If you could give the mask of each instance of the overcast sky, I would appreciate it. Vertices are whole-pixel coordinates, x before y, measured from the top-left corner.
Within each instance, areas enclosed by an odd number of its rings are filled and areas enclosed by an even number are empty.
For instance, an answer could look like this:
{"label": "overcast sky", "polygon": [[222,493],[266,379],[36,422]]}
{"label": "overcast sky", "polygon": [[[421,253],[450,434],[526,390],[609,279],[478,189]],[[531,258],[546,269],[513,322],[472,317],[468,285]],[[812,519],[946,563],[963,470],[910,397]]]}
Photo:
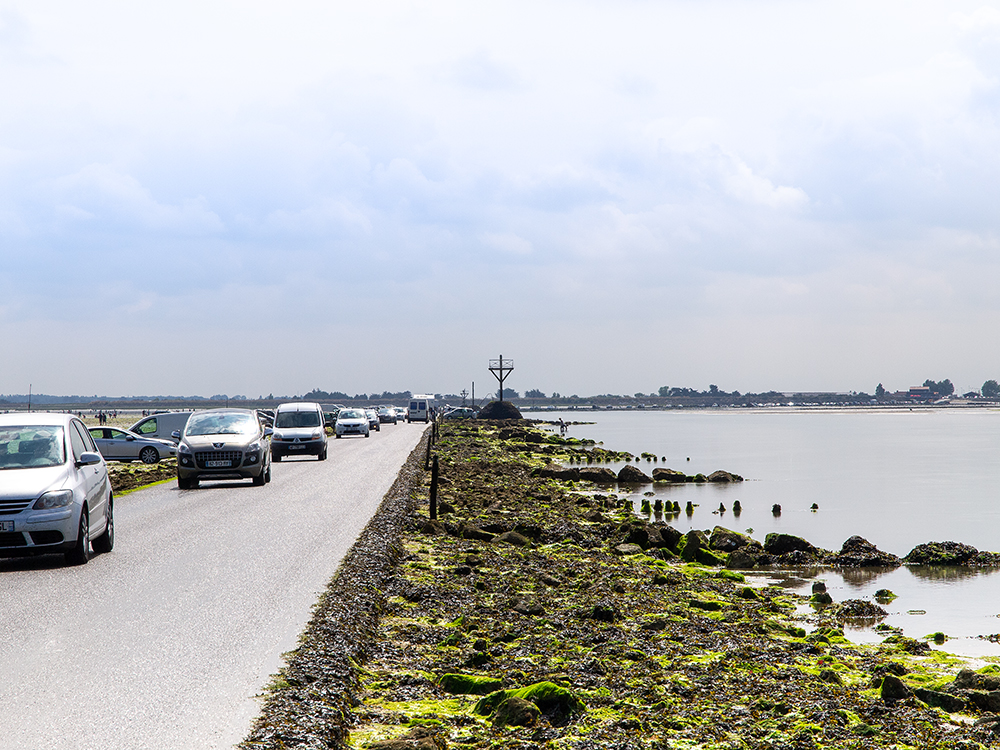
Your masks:
{"label": "overcast sky", "polygon": [[0,0],[0,392],[121,395],[299,394],[309,390],[451,392],[494,388],[487,361],[502,354],[516,361],[509,387],[572,394],[651,392],[663,385],[732,390],[891,390],[947,376],[963,391],[1000,376],[1000,2],[767,2],[340,2]]}

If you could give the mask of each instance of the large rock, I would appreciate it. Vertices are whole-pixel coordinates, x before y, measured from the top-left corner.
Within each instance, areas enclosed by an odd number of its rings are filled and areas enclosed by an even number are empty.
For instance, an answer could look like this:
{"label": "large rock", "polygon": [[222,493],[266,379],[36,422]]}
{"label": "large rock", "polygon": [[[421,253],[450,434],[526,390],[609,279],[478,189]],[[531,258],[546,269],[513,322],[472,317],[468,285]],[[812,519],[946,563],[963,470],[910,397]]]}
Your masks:
{"label": "large rock", "polygon": [[428,727],[417,727],[397,739],[381,740],[369,743],[365,746],[371,750],[444,750],[448,747],[446,741],[440,732]]}
{"label": "large rock", "polygon": [[898,567],[901,563],[901,559],[890,553],[883,552],[865,539],[859,536],[853,536],[845,541],[839,553],[828,560],[831,564],[843,567]]}
{"label": "large rock", "polygon": [[982,674],[966,668],[960,671],[953,682],[946,688],[950,691],[963,690],[974,690],[993,691],[1000,690],[1000,677],[990,675]]}
{"label": "large rock", "polygon": [[684,473],[667,468],[656,468],[652,470],[652,478],[654,482],[683,483],[687,481],[687,477]]}
{"label": "large rock", "polygon": [[478,418],[498,420],[503,419],[523,419],[520,411],[511,403],[507,401],[492,401],[483,408],[479,413]]}
{"label": "large rock", "polygon": [[806,540],[800,537],[781,533],[770,533],[766,535],[764,545],[764,551],[772,555],[784,555],[790,553],[799,551],[808,553],[812,555],[818,554],[818,549]]}
{"label": "large rock", "polygon": [[565,467],[551,462],[550,464],[532,471],[532,475],[544,478],[553,478],[568,481],[577,481],[581,478],[580,469],[573,467]]}
{"label": "large rock", "polygon": [[726,567],[731,569],[740,570],[748,570],[760,566],[770,564],[770,556],[765,553],[759,543],[755,543],[731,552],[726,559]]}
{"label": "large rock", "polygon": [[626,465],[618,472],[617,480],[619,483],[630,484],[641,484],[652,483],[653,480],[640,469],[632,465]]}
{"label": "large rock", "polygon": [[493,715],[492,723],[496,726],[533,726],[541,716],[541,710],[532,702],[515,696],[511,696],[503,700],[497,707]]}
{"label": "large rock", "polygon": [[701,556],[699,553],[708,549],[708,540],[702,531],[696,529],[692,529],[684,535],[683,548],[681,552],[682,559],[689,562],[699,560]]}
{"label": "large rock", "polygon": [[932,707],[940,708],[950,713],[961,712],[967,710],[967,701],[962,697],[943,692],[936,691],[925,688],[916,688],[914,692],[917,698]]}
{"label": "large rock", "polygon": [[896,676],[888,673],[883,679],[881,687],[880,696],[886,704],[891,704],[909,697],[913,694],[911,689]]}
{"label": "large rock", "polygon": [[727,552],[731,552],[755,543],[755,540],[744,534],[719,526],[715,526],[713,530],[709,542],[710,549]]}
{"label": "large rock", "polygon": [[961,566],[969,564],[978,554],[978,550],[970,545],[952,541],[934,542],[918,545],[914,548],[903,558],[904,562],[912,564]]}
{"label": "large rock", "polygon": [[612,484],[618,481],[615,473],[606,467],[582,467],[578,470],[580,480],[592,482],[598,484]]}
{"label": "large rock", "polygon": [[743,477],[739,475],[721,470],[717,470],[708,475],[707,480],[714,483],[734,483],[743,481]]}

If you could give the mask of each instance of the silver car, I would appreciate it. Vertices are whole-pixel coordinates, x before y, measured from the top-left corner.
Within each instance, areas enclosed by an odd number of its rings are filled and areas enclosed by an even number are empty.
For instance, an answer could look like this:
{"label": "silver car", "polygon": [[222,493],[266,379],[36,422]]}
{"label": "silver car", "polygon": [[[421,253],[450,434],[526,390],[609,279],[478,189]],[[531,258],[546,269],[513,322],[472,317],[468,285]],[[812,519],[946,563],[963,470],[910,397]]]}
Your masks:
{"label": "silver car", "polygon": [[195,412],[188,420],[182,434],[178,432],[177,465],[178,487],[183,490],[197,488],[201,479],[236,479],[251,478],[254,485],[261,486],[270,481],[271,475],[270,428],[262,428],[256,412],[245,409],[213,409]]}
{"label": "silver car", "polygon": [[170,441],[153,438],[146,438],[124,429],[111,427],[90,427],[89,431],[105,460],[128,461],[141,461],[147,464],[159,463],[160,459],[176,455],[176,445]]}
{"label": "silver car", "polygon": [[109,552],[114,544],[113,497],[106,464],[89,432],[81,421],[72,415],[37,413],[0,415],[0,555],[9,556],[64,552],[68,562],[79,564],[87,563],[92,551]]}

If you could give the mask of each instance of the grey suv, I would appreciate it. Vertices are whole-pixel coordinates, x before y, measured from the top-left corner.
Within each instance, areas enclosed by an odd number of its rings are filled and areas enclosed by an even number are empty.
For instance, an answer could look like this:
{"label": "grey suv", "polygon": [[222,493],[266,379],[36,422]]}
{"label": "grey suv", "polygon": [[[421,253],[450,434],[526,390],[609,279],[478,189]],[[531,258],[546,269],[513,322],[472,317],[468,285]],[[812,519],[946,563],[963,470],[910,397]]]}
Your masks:
{"label": "grey suv", "polygon": [[200,480],[252,478],[254,485],[261,486],[271,479],[270,428],[262,428],[256,413],[246,409],[214,409],[194,412],[188,420],[183,432],[175,434],[180,440],[177,450],[177,465],[178,487],[183,490],[197,488]]}

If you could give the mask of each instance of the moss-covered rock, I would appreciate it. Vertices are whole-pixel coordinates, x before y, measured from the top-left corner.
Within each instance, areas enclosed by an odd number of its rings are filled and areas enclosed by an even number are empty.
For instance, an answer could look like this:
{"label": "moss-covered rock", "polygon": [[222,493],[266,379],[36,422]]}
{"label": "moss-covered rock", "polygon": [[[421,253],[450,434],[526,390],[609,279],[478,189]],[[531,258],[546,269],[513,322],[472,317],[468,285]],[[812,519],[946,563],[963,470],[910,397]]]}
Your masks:
{"label": "moss-covered rock", "polygon": [[502,680],[491,677],[475,675],[467,675],[452,673],[442,675],[437,682],[442,690],[451,694],[474,695],[486,695],[502,689]]}
{"label": "moss-covered rock", "polygon": [[505,700],[513,697],[529,701],[535,705],[545,714],[556,714],[569,715],[582,712],[585,708],[584,703],[572,691],[548,681],[542,681],[520,689],[504,690],[497,691],[479,700],[473,708],[473,712],[482,716],[491,716]]}

